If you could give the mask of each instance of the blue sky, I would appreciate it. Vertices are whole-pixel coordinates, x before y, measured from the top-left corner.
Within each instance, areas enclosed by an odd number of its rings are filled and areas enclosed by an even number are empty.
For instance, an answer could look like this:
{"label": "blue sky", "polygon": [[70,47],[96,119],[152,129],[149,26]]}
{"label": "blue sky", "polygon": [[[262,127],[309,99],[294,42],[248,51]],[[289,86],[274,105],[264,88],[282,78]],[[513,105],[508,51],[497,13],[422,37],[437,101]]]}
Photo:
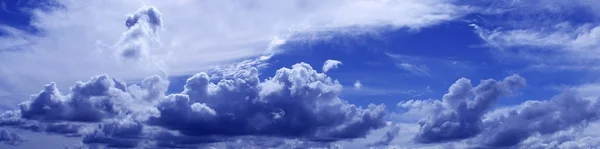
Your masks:
{"label": "blue sky", "polygon": [[[600,3],[592,0],[561,1],[542,0],[498,1],[437,0],[313,1],[200,1],[178,0],[170,2],[146,0],[124,2],[113,0],[85,3],[69,0],[4,0],[0,12],[0,109],[6,112],[0,118],[0,148],[38,148],[40,143],[55,142],[51,148],[77,147],[88,148],[203,147],[260,148],[320,147],[329,148],[391,148],[395,147],[418,148],[576,148],[597,147],[600,137],[597,108],[600,104],[600,78],[596,75],[600,69],[600,28],[598,23]],[[336,67],[324,72],[323,68],[327,60],[339,61]]]}

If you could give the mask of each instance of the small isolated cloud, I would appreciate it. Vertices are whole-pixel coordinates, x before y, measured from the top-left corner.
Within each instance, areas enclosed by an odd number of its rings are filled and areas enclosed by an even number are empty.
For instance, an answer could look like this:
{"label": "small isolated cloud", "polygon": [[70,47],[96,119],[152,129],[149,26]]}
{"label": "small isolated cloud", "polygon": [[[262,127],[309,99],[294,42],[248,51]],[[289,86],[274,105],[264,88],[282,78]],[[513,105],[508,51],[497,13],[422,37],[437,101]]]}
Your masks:
{"label": "small isolated cloud", "polygon": [[150,6],[140,8],[137,12],[129,15],[128,16],[124,24],[129,28],[123,35],[121,39],[116,46],[118,54],[121,58],[138,60],[141,59],[148,59],[153,45],[159,42],[158,36],[158,32],[162,26],[162,16],[158,9],[154,7]]}
{"label": "small isolated cloud", "polygon": [[428,71],[429,71],[427,66],[423,65],[418,65],[406,63],[399,63],[395,65],[397,66],[397,67],[407,71],[413,74],[420,75],[430,75]]}
{"label": "small isolated cloud", "polygon": [[359,80],[358,81],[357,79],[353,85],[355,89],[361,89],[363,85]]}
{"label": "small isolated cloud", "polygon": [[325,73],[332,69],[340,67],[338,66],[343,64],[342,63],[342,62],[335,60],[328,59],[330,60],[326,60],[322,68],[322,71]]}

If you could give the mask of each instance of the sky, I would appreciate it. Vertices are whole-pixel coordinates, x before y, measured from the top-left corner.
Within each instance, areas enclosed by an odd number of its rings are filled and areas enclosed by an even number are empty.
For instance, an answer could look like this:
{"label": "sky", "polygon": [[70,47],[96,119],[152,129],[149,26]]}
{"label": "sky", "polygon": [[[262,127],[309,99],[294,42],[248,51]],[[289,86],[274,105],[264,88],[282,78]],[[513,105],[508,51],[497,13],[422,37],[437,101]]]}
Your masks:
{"label": "sky", "polygon": [[116,148],[258,148],[413,149],[457,148],[490,149],[552,148],[565,149],[594,148],[600,147],[600,61],[600,1],[590,0],[293,0],[286,1],[272,0],[90,0],[0,0],[0,148],[30,149],[39,148],[79,149]]}

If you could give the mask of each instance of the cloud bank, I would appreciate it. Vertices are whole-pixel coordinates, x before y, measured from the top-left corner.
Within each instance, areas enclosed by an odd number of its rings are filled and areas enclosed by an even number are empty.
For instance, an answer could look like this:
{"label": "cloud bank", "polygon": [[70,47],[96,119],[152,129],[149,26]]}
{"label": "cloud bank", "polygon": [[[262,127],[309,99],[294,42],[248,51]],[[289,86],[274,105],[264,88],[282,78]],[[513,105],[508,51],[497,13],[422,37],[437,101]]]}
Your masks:
{"label": "cloud bank", "polygon": [[[591,125],[595,125],[599,115],[597,111],[599,98],[583,98],[578,93],[568,90],[546,101],[529,101],[503,111],[493,111],[497,101],[503,97],[513,95],[526,85],[526,80],[518,75],[512,75],[500,80],[486,79],[473,87],[469,79],[461,78],[451,85],[441,100],[412,100],[397,104],[406,111],[397,116],[424,118],[414,127],[400,127],[402,122],[385,122],[385,107],[381,105],[370,105],[366,107],[358,107],[339,98],[343,86],[325,74],[317,72],[309,64],[299,63],[289,68],[280,68],[273,76],[263,80],[258,79],[259,69],[250,67],[213,79],[209,73],[202,72],[188,78],[181,93],[165,94],[169,83],[157,76],[148,77],[139,84],[129,85],[106,75],[93,76],[89,81],[76,83],[69,94],[63,94],[56,87],[56,83],[50,83],[39,93],[20,105],[20,110],[5,112],[0,118],[0,125],[4,126],[69,136],[81,136],[84,146],[99,146],[123,148],[148,147],[176,148],[185,147],[323,147],[335,148],[336,144],[369,136],[380,139],[371,139],[362,145],[374,147],[394,147],[402,143],[415,147],[430,145],[441,147],[510,148],[581,147],[592,146],[595,138],[581,133]],[[412,135],[413,142],[402,142],[406,135]],[[371,131],[379,131],[380,136],[370,136]]]}
{"label": "cloud bank", "polygon": [[77,82],[69,94],[61,93],[54,82],[46,85],[42,91],[20,105],[20,110],[6,112],[2,117],[1,125],[65,135],[82,135],[84,144],[98,144],[110,147],[121,147],[128,148],[137,147],[141,144],[153,144],[160,147],[175,146],[185,146],[226,141],[237,137],[250,136],[278,137],[316,142],[329,142],[364,137],[372,130],[386,126],[384,119],[385,109],[384,105],[372,105],[361,107],[350,104],[338,97],[342,90],[340,84],[323,73],[319,73],[306,63],[298,63],[289,68],[280,68],[274,76],[262,81],[258,79],[258,70],[254,67],[239,70],[235,75],[223,77],[215,82],[204,72],[192,76],[186,82],[182,93],[165,94],[168,82],[157,76],[148,77],[139,84],[129,86],[121,81],[105,75],[96,76],[85,82]]}
{"label": "cloud bank", "polygon": [[505,110],[493,111],[497,100],[502,97],[514,94],[516,90],[526,85],[525,79],[517,75],[505,77],[502,81],[490,80],[482,80],[479,85],[472,87],[469,79],[461,78],[451,85],[448,91],[441,100],[411,100],[399,103],[399,107],[406,110],[398,115],[405,118],[416,117],[422,117],[423,113],[427,113],[425,118],[421,119],[419,131],[415,134],[413,140],[424,144],[435,143],[453,144],[459,142],[463,142],[474,148],[553,148],[564,148],[593,147],[595,136],[582,134],[583,130],[590,131],[590,125],[597,125],[599,119],[597,110],[600,100],[597,96],[582,96],[577,90],[569,89],[548,100],[542,101],[530,100]]}

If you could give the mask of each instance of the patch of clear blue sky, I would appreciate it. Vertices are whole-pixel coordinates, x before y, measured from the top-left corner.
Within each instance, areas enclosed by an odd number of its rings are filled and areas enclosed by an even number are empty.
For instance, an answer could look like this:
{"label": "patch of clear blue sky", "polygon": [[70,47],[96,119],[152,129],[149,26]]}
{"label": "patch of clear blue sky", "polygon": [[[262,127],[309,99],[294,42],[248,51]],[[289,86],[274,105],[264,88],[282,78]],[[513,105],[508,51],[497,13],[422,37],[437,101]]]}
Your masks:
{"label": "patch of clear blue sky", "polygon": [[[54,9],[60,8],[60,5],[53,0],[0,0],[0,25],[4,25],[19,29],[31,33],[38,33],[39,30],[31,26],[32,16],[30,11],[35,9],[41,11],[50,11]],[[0,36],[5,35],[1,30],[0,32]]]}

